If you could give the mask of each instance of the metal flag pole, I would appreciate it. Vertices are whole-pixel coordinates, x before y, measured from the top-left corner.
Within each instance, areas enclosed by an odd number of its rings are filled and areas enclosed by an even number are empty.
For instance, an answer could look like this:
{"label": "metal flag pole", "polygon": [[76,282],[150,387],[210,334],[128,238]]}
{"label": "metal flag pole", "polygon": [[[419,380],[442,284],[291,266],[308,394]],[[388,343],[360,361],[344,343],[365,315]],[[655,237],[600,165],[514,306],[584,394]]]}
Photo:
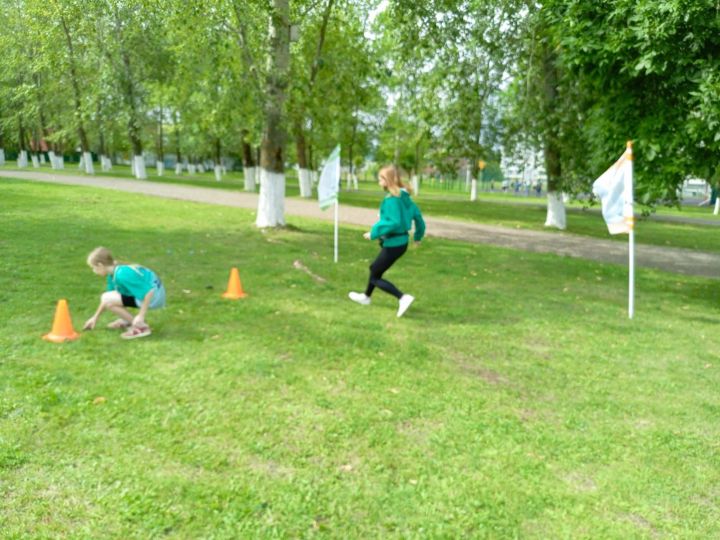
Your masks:
{"label": "metal flag pole", "polygon": [[632,141],[628,141],[627,146],[630,174],[630,178],[625,181],[630,183],[629,189],[631,209],[633,213],[630,217],[629,242],[629,280],[628,303],[628,315],[629,319],[633,319],[634,313],[634,258],[634,228],[635,224],[634,211],[633,180],[633,164]]}
{"label": "metal flag pole", "polygon": [[334,262],[337,263],[338,261],[338,228],[339,212],[338,208],[339,208],[338,200],[336,198],[334,206]]}

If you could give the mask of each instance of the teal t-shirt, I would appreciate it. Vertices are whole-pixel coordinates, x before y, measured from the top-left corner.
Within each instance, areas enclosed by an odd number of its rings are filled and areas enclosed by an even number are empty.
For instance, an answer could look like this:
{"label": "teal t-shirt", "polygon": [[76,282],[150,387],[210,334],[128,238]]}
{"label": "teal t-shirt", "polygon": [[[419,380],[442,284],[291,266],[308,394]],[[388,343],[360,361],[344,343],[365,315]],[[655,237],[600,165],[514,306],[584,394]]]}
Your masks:
{"label": "teal t-shirt", "polygon": [[151,270],[142,266],[136,265],[116,265],[113,275],[107,275],[107,291],[118,291],[121,295],[130,296],[142,301],[149,292],[160,285],[160,281],[157,275]]}

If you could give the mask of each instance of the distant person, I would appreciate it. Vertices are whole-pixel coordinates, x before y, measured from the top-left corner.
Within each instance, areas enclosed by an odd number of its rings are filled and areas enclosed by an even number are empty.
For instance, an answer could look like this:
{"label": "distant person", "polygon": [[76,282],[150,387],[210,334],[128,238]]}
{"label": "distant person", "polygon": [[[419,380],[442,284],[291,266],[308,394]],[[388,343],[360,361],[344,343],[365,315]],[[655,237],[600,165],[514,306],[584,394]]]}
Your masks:
{"label": "distant person", "polygon": [[535,191],[537,196],[539,197],[541,196],[542,186],[541,182],[537,181],[535,185]]}
{"label": "distant person", "polygon": [[[155,309],[165,307],[165,289],[160,279],[155,272],[145,267],[134,264],[121,264],[113,258],[112,254],[107,248],[98,247],[89,254],[87,262],[95,274],[106,278],[107,284],[106,292],[102,294],[99,306],[96,312],[84,325],[83,330],[91,330],[95,327],[102,312],[107,310],[117,314],[119,318],[107,326],[113,329],[127,329],[120,336],[125,339],[133,339],[147,336],[152,333],[145,319],[146,314],[149,309]],[[139,308],[138,314],[134,316],[126,308]]]}
{"label": "distant person", "polygon": [[413,302],[415,298],[408,294],[404,294],[394,285],[382,276],[407,250],[409,241],[409,232],[414,222],[414,242],[420,244],[425,232],[425,224],[419,209],[410,196],[410,189],[403,184],[397,168],[393,166],[385,166],[379,172],[378,183],[387,193],[380,206],[380,219],[373,226],[370,232],[363,233],[364,238],[371,240],[380,240],[381,251],[370,267],[370,277],[364,293],[350,292],[348,297],[353,301],[363,305],[370,305],[373,290],[377,287],[398,299],[397,317],[401,317]]}

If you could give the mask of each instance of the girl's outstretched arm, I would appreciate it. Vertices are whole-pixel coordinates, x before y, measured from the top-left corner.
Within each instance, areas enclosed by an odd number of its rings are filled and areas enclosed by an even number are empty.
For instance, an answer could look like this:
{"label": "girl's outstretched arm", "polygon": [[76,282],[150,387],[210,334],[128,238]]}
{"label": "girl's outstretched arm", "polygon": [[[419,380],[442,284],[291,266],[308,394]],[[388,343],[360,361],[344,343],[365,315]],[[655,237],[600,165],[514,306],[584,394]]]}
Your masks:
{"label": "girl's outstretched arm", "polygon": [[105,305],[102,299],[96,311],[92,317],[86,321],[83,327],[83,330],[93,330],[96,325],[98,319],[101,314],[105,309]]}
{"label": "girl's outstretched arm", "polygon": [[145,315],[148,310],[154,294],[154,290],[150,290],[144,298],[138,314],[135,317],[132,322],[133,326],[146,326],[145,320]]}

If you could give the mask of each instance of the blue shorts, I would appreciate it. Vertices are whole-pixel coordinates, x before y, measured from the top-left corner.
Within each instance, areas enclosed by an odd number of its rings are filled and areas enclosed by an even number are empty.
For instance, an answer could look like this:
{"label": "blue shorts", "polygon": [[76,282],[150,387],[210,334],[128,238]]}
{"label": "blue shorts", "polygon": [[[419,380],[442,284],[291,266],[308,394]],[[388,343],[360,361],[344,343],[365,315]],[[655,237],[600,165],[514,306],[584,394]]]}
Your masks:
{"label": "blue shorts", "polygon": [[165,307],[166,303],[166,292],[163,283],[158,283],[156,287],[153,289],[154,293],[149,306],[149,309],[154,309],[161,308]]}
{"label": "blue shorts", "polygon": [[[163,284],[157,280],[155,286],[152,290],[154,294],[149,305],[149,309],[156,309],[166,307],[166,292]],[[144,299],[129,297],[123,295],[123,305],[127,307],[141,307]],[[131,304],[127,301],[131,299],[135,302]]]}

